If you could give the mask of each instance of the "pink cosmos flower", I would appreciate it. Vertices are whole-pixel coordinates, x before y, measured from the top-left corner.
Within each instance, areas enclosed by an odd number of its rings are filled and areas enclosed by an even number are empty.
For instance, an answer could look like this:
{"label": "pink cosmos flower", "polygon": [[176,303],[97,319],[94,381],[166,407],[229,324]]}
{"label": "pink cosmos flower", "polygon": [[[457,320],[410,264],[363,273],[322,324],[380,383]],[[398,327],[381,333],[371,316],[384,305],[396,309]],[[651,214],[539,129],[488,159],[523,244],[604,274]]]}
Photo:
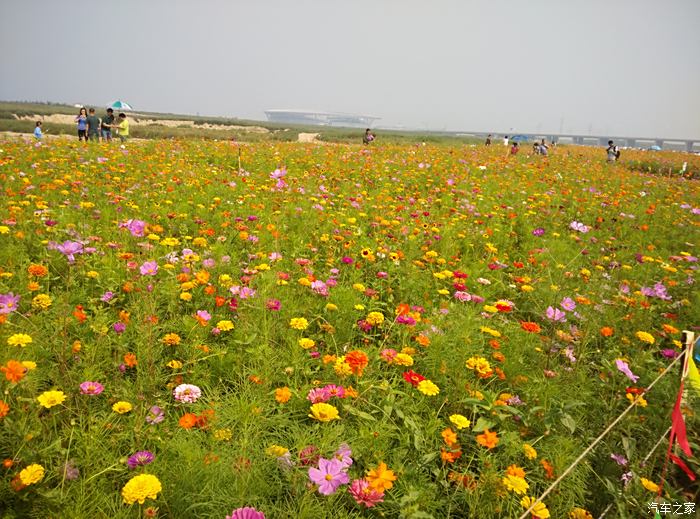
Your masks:
{"label": "pink cosmos flower", "polygon": [[616,359],[616,365],[617,369],[627,376],[632,382],[636,382],[639,378],[639,376],[634,375],[631,371],[628,364],[624,361],[620,359]]}
{"label": "pink cosmos flower", "polygon": [[140,272],[142,276],[155,276],[158,271],[158,266],[156,261],[147,261],[142,264],[140,268]]}
{"label": "pink cosmos flower", "polygon": [[560,302],[560,307],[566,311],[572,311],[576,308],[576,304],[574,300],[568,297],[566,297]]}
{"label": "pink cosmos flower", "polygon": [[379,503],[383,502],[384,493],[371,488],[368,481],[364,479],[355,479],[351,484],[349,488],[349,493],[358,504],[363,505],[368,508],[372,507]]}
{"label": "pink cosmos flower", "polygon": [[143,237],[145,233],[146,222],[139,220],[135,219],[131,219],[120,224],[119,227],[128,229],[132,236],[137,237]]}
{"label": "pink cosmos flower", "polygon": [[17,309],[17,305],[20,299],[20,295],[16,296],[11,292],[5,294],[0,294],[0,315],[7,314],[11,313]]}
{"label": "pink cosmos flower", "polygon": [[244,508],[239,508],[232,511],[231,515],[226,515],[224,519],[265,519],[265,515],[254,508],[250,507],[242,507]]}
{"label": "pink cosmos flower", "polygon": [[557,308],[556,309],[551,306],[549,306],[546,311],[546,317],[551,320],[557,322],[566,322],[566,314],[562,311]]}
{"label": "pink cosmos flower", "polygon": [[336,492],[339,486],[349,483],[349,476],[344,470],[345,468],[342,462],[336,458],[331,459],[319,458],[319,468],[310,468],[308,473],[310,481],[318,485],[318,492],[323,495],[330,495]]}

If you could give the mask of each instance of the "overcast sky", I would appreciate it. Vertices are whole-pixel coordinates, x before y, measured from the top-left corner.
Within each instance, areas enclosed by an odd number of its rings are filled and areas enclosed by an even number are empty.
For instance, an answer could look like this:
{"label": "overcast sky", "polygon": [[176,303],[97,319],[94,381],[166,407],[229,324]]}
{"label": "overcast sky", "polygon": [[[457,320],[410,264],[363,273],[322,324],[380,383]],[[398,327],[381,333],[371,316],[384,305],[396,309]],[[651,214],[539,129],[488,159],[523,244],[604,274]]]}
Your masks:
{"label": "overcast sky", "polygon": [[264,119],[265,109],[302,109],[348,112],[382,117],[377,124],[453,130],[572,132],[621,136],[700,137],[700,0],[419,0],[121,0],[117,2],[70,0],[0,0],[0,99],[63,102],[103,105],[120,98],[140,110]]}

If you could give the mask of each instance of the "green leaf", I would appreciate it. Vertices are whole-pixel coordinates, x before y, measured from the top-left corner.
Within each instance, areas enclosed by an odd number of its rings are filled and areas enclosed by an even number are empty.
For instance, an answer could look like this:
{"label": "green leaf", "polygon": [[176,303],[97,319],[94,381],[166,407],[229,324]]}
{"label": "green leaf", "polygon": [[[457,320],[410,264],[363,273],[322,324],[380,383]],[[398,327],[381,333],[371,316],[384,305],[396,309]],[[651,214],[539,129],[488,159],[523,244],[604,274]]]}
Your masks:
{"label": "green leaf", "polygon": [[575,432],[577,425],[576,427],[576,422],[572,416],[568,414],[564,414],[561,418],[560,420],[563,426],[564,425],[572,434]]}
{"label": "green leaf", "polygon": [[478,433],[482,432],[486,429],[492,428],[495,424],[495,422],[486,419],[482,417],[480,417],[472,429],[472,431]]}
{"label": "green leaf", "polygon": [[343,408],[347,413],[369,421],[377,421],[375,417],[368,413],[359,410],[352,407],[348,405],[344,405]]}

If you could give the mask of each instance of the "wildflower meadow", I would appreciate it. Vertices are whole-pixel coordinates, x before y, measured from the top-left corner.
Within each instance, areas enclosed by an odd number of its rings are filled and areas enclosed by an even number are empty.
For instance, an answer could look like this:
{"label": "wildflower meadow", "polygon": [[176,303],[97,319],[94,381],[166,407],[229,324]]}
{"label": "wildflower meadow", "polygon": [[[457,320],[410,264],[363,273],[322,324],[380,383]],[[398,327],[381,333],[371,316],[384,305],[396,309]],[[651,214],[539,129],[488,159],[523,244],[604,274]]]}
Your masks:
{"label": "wildflower meadow", "polygon": [[[165,140],[88,145],[60,139],[42,143],[8,139],[0,141],[0,504],[3,517],[69,518],[205,517],[258,518],[517,518],[628,405],[636,404],[622,422],[532,512],[532,517],[589,519],[614,502],[613,517],[642,517],[658,492],[666,447],[644,458],[668,426],[679,382],[676,369],[647,392],[643,390],[681,353],[681,330],[700,326],[697,276],[700,205],[698,180],[686,173],[700,168],[700,157],[670,152],[657,154],[666,166],[655,170],[633,167],[652,160],[641,152],[628,151],[619,164],[606,164],[601,149],[560,146],[548,156],[506,156],[504,148],[433,144],[375,145]],[[698,488],[671,466],[661,493],[669,500],[687,501]],[[685,423],[697,456],[700,424],[688,406]],[[697,457],[685,460],[697,472]]]}

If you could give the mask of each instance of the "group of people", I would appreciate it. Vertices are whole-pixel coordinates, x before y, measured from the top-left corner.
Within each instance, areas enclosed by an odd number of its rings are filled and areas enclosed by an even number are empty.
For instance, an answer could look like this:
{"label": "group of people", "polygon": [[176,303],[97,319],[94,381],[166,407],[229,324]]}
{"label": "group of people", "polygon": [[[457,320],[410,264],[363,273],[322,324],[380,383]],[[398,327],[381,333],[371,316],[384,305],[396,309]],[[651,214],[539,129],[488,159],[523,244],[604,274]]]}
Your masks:
{"label": "group of people", "polygon": [[[77,126],[78,137],[79,141],[95,141],[100,142],[104,141],[109,142],[112,140],[112,130],[116,129],[116,134],[122,142],[126,141],[129,136],[129,123],[125,113],[121,113],[115,118],[113,108],[107,108],[105,115],[100,119],[96,114],[94,108],[87,109],[82,107],[75,119]],[[42,121],[37,121],[34,133],[35,138],[40,141],[43,137],[42,126]]]}
{"label": "group of people", "polygon": [[[606,150],[608,162],[615,162],[619,159],[620,155],[619,147],[614,144],[614,141],[610,140],[608,142],[608,147]],[[548,156],[549,152],[549,147],[546,143],[544,138],[540,142],[536,141],[533,144],[533,153],[536,155]],[[517,141],[514,141],[511,146],[510,151],[510,155],[516,155],[520,149]],[[492,142],[492,134],[488,134],[485,142],[485,146],[491,146]],[[505,135],[503,138],[503,145],[507,147],[509,144],[509,136]]]}

